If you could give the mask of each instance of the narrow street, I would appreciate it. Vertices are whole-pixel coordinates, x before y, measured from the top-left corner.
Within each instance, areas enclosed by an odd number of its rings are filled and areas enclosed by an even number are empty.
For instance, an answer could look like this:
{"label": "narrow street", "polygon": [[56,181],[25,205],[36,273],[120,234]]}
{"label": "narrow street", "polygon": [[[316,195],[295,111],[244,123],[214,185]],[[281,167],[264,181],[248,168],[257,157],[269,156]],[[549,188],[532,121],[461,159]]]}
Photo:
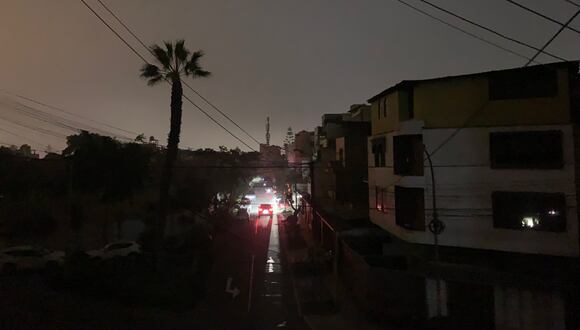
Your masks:
{"label": "narrow street", "polygon": [[214,263],[208,281],[207,297],[197,308],[195,313],[196,323],[209,329],[304,329],[305,327],[297,315],[296,305],[288,276],[284,271],[280,257],[279,226],[285,218],[281,213],[272,217],[251,214],[250,221],[235,220],[216,229],[214,239]]}

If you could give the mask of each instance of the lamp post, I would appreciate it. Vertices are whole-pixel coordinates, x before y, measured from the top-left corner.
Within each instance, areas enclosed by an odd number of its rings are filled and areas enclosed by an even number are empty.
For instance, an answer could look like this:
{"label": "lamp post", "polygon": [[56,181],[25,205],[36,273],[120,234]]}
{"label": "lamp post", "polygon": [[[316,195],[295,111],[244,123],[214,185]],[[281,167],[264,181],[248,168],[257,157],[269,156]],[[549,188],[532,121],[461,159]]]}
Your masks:
{"label": "lamp post", "polygon": [[436,287],[437,309],[437,315],[441,317],[441,307],[442,303],[441,288],[441,283],[439,267],[439,243],[438,236],[443,232],[445,228],[445,224],[439,220],[437,211],[436,200],[436,189],[434,171],[431,155],[427,151],[424,144],[424,151],[429,164],[431,176],[432,186],[432,210],[433,214],[432,219],[429,223],[428,227],[430,232],[434,235],[434,257],[436,269]]}

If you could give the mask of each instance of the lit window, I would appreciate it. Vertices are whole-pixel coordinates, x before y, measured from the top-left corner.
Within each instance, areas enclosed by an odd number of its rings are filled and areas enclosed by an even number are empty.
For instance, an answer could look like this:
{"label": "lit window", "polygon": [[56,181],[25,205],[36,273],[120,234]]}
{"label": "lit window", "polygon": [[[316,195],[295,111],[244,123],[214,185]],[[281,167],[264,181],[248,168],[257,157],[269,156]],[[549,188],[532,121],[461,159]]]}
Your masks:
{"label": "lit window", "polygon": [[565,196],[561,193],[512,192],[499,192],[497,191],[492,193],[493,223],[495,228],[516,229],[525,229],[543,231],[561,232],[566,230],[565,201]]}

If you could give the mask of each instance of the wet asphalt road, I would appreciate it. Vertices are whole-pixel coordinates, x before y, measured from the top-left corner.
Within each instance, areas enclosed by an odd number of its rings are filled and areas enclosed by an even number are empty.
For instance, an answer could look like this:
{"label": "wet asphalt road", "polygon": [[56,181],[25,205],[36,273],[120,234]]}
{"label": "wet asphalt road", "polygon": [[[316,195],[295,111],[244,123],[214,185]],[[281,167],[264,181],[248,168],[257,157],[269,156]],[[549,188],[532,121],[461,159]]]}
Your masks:
{"label": "wet asphalt road", "polygon": [[292,288],[288,276],[284,271],[280,257],[281,248],[279,238],[279,227],[284,219],[282,214],[258,217],[253,213],[248,221],[235,221],[224,225],[215,232],[213,243],[214,261],[208,283],[207,297],[197,309],[196,316],[201,326],[207,329],[304,329],[304,324],[298,319]]}

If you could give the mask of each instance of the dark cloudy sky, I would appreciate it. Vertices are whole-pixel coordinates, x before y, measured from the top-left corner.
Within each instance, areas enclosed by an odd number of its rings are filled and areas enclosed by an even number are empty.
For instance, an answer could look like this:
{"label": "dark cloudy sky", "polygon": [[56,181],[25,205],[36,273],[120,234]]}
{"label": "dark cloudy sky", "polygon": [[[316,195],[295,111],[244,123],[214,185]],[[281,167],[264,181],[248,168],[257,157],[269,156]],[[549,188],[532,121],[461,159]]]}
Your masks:
{"label": "dark cloudy sky", "polygon": [[[260,140],[264,139],[265,116],[271,116],[272,143],[280,143],[287,127],[312,130],[319,123],[322,113],[346,112],[350,104],[363,102],[377,92],[401,80],[423,78],[521,66],[525,60],[466,36],[391,0],[104,0],[147,44],[183,38],[190,50],[202,49],[207,53],[201,64],[214,75],[210,79],[193,81],[192,85]],[[137,77],[141,62],[77,0],[2,0],[0,7],[0,88],[37,99],[89,118],[109,123],[124,129],[156,136],[164,141],[168,128],[169,88],[165,86],[149,87]],[[431,0],[436,3],[526,42],[541,46],[559,27],[501,0]],[[40,149],[49,144],[58,149],[64,146],[63,139],[19,126],[14,122],[66,134],[70,132],[14,111],[14,100],[2,93],[0,97],[0,115],[12,121],[0,120],[0,128],[27,138],[35,143],[0,130],[0,143],[30,143]],[[194,147],[225,145],[231,147],[241,145],[189,105],[185,103],[182,139],[183,146]],[[563,0],[517,0],[560,21],[566,21],[577,8]],[[580,35],[565,30],[548,50],[567,59],[579,59]],[[462,23],[415,0],[406,0],[438,16],[528,56],[533,54],[532,50],[504,41]],[[108,16],[95,0],[86,0],[120,31],[121,27]],[[580,17],[571,25],[580,30]],[[250,142],[241,132],[234,130],[236,134]],[[86,119],[70,117],[82,123]],[[541,56],[540,61],[552,61]],[[220,116],[207,107],[220,120]]]}

